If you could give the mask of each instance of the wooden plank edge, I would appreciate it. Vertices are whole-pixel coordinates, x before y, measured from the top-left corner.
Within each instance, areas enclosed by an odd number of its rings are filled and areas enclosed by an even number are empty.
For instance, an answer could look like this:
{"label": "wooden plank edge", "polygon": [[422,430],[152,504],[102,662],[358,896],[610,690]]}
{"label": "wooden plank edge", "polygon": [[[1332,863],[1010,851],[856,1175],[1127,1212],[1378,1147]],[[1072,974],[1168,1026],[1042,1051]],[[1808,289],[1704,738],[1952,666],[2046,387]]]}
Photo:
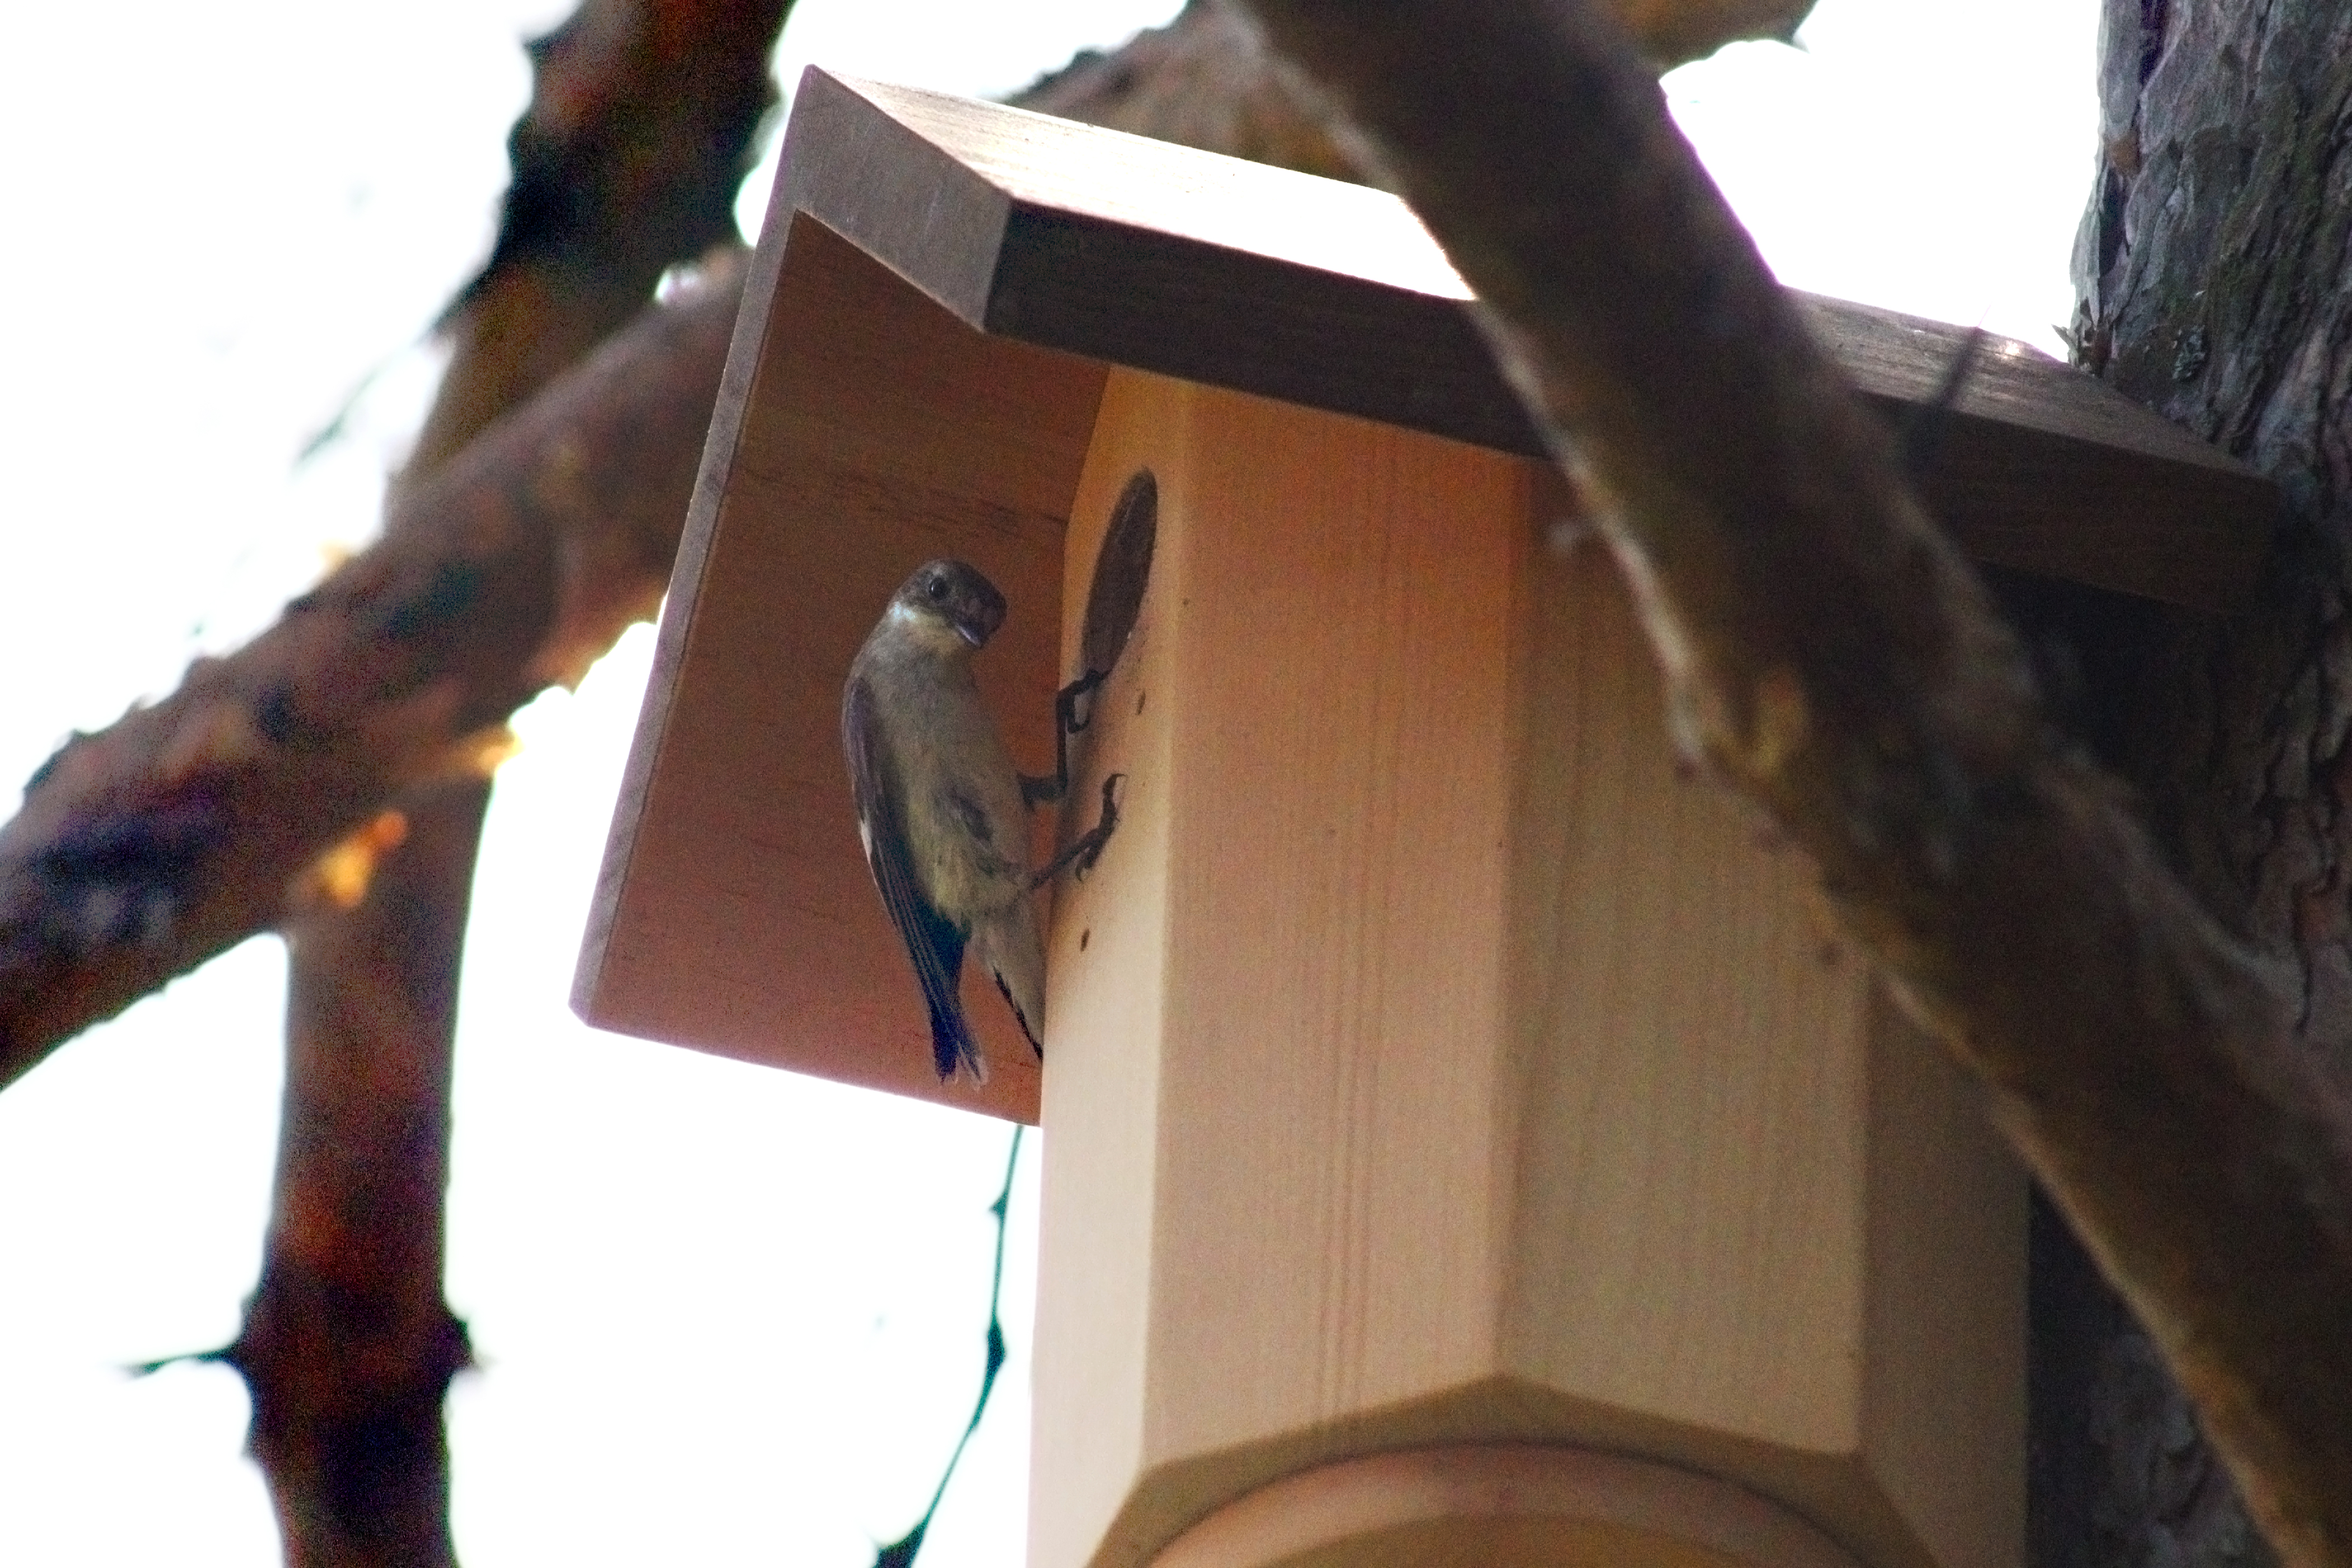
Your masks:
{"label": "wooden plank edge", "polygon": [[1291,262],[1017,203],[1007,221],[1004,250],[981,322],[982,330],[1136,369],[1412,429],[1519,456],[1549,458],[1523,406],[1496,370],[1473,317],[1461,302],[1341,275],[1307,271]]}
{"label": "wooden plank edge", "polygon": [[981,325],[1002,252],[1010,197],[950,148],[902,121],[857,86],[812,66],[804,70],[795,93],[762,241],[799,212],[814,217],[975,329]]}
{"label": "wooden plank edge", "polygon": [[623,1027],[603,1010],[603,980],[617,917],[635,853],[637,830],[658,763],[669,718],[669,700],[688,651],[695,598],[700,585],[748,408],[756,395],[772,311],[790,237],[789,212],[766,230],[746,272],[743,295],[656,632],[655,655],[591,901],[569,1000],[575,1016],[593,1027]]}

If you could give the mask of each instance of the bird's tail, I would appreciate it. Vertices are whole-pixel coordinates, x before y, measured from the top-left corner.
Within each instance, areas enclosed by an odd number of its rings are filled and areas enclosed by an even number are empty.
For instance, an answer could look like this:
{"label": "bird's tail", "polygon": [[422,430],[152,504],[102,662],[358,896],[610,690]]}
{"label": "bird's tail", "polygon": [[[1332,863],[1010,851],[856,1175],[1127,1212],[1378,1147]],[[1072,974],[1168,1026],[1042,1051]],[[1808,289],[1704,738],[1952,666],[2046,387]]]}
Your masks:
{"label": "bird's tail", "polygon": [[935,1065],[942,1083],[951,1080],[961,1068],[969,1071],[975,1084],[986,1084],[988,1075],[985,1060],[959,1008],[943,1009],[934,1004],[929,1010]]}

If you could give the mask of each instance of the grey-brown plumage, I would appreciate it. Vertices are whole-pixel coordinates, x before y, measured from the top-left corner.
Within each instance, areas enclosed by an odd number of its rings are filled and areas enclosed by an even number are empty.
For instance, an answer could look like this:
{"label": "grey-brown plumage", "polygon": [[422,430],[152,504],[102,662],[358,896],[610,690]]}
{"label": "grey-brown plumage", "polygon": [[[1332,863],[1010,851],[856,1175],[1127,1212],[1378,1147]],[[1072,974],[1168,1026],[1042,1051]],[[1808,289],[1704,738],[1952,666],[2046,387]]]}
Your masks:
{"label": "grey-brown plumage", "polygon": [[971,660],[1003,621],[1006,601],[984,575],[962,562],[943,559],[922,566],[900,587],[854,661],[845,688],[842,715],[844,746],[869,865],[888,911],[907,946],[929,1011],[935,1064],[943,1080],[961,1067],[984,1081],[985,1062],[961,1009],[957,987],[966,951],[992,973],[1033,1046],[1043,1051],[1045,968],[1042,941],[1030,897],[1029,834],[1022,780],[976,690]]}

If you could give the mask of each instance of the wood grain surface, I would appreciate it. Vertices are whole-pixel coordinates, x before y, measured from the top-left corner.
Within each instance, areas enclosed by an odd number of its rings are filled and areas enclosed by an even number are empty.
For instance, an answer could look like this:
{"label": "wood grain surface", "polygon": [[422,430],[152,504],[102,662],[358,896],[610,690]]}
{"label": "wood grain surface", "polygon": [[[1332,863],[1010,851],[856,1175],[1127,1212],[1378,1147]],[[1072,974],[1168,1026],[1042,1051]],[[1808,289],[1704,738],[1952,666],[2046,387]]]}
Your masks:
{"label": "wood grain surface", "polygon": [[1105,373],[1085,361],[973,333],[812,219],[800,217],[760,331],[740,334],[686,535],[575,984],[574,1008],[593,1025],[1034,1121],[1039,1069],[1003,1002],[976,964],[965,976],[965,1005],[994,1069],[984,1089],[937,1080],[919,991],[865,866],[838,742],[838,704],[849,661],[900,581],[924,560],[952,553],[978,564],[1007,595],[1013,611],[975,667],[1021,766],[1050,773],[1063,529]]}
{"label": "wood grain surface", "polygon": [[1121,771],[1130,815],[1092,879],[1058,898],[1049,940],[1051,1041],[1031,1523],[1033,1568],[1135,1568],[1192,1521],[1288,1472],[1404,1444],[1590,1443],[1723,1475],[1790,1503],[1885,1568],[2014,1568],[2022,1536],[2022,1185],[1955,1068],[1875,1001],[1865,967],[1833,941],[1801,863],[1764,844],[1744,808],[1676,769],[1654,662],[1605,554],[1542,543],[1554,497],[1537,465],[1385,426],[1131,371],[1112,372],[1075,503],[1063,596],[1066,661],[1102,522],[1133,473],[1149,468],[1160,495],[1159,549],[1138,627],[1081,751],[1079,785]]}

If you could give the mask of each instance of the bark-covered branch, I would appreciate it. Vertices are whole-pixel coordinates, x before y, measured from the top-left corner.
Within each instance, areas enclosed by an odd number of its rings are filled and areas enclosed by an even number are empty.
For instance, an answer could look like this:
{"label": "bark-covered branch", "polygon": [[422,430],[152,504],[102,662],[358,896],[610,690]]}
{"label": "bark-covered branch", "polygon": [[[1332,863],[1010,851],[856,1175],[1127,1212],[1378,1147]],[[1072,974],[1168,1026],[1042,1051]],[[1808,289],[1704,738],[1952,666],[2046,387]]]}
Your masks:
{"label": "bark-covered branch", "polygon": [[294,960],[288,1005],[289,1068],[267,1259],[237,1342],[224,1353],[253,1394],[250,1447],[267,1474],[288,1563],[299,1568],[388,1564],[428,1568],[453,1563],[442,1404],[449,1380],[471,1360],[467,1332],[444,1302],[441,1286],[451,1063],[459,956],[486,778],[463,778],[412,793],[407,812],[388,815],[319,876],[288,933]]}
{"label": "bark-covered branch", "polygon": [[[453,377],[418,447],[390,511],[384,539],[291,607],[280,624],[231,657],[197,662],[173,695],[64,749],[34,775],[19,815],[0,831],[0,1086],[14,1079],[66,1038],[280,918],[293,878],[409,785],[471,766],[466,752],[545,683],[575,679],[624,626],[657,605],[691,485],[740,289],[740,259],[719,258],[704,286],[656,310],[643,305],[660,272],[726,232],[751,131],[771,100],[764,59],[783,7],[777,0],[600,0],[541,45],[539,93],[515,134],[519,173],[499,251],[452,311]],[[635,312],[642,318],[559,381],[555,374]]]}
{"label": "bark-covered branch", "polygon": [[[67,746],[33,776],[20,815],[0,830],[0,1086],[11,1081],[64,1039],[279,918],[290,879],[408,784],[465,764],[464,747],[549,681],[575,679],[626,623],[650,614],[663,589],[731,325],[739,267],[721,258],[708,286],[657,311],[643,305],[660,272],[724,232],[750,131],[772,97],[763,77],[780,0],[600,0],[542,46],[541,93],[516,132],[520,172],[499,252],[453,312],[458,380],[438,405],[413,466],[434,478],[400,488],[382,541],[292,606],[279,625],[227,658],[197,661],[172,697]],[[550,379],[630,313],[644,317],[555,385]]]}
{"label": "bark-covered branch", "polygon": [[1361,178],[1352,160],[1336,145],[1324,121],[1292,92],[1286,69],[1265,47],[1256,29],[1216,0],[1192,0],[1167,26],[1142,32],[1113,53],[1088,51],[1007,100],[1013,106],[1234,156],[1351,182]]}
{"label": "bark-covered branch", "polygon": [[1660,70],[1709,56],[1726,44],[1740,40],[1790,39],[1812,9],[1816,0],[1606,0],[1607,6],[1629,34],[1637,51]]}
{"label": "bark-covered branch", "polygon": [[767,61],[791,0],[587,0],[559,28],[529,46],[534,66],[534,98],[509,137],[512,174],[496,247],[479,276],[457,298],[442,325],[455,350],[411,459],[411,469],[429,472],[641,310],[664,270],[737,237],[733,199],[756,153],[757,127],[777,100]]}
{"label": "bark-covered branch", "polygon": [[629,623],[651,616],[665,587],[740,295],[740,261],[720,260],[701,285],[651,310],[401,499],[383,539],[290,606],[281,622],[234,655],[194,664],[174,694],[65,748],[35,775],[19,815],[0,830],[0,1085],[14,1079],[65,1039],[246,937],[277,924],[291,881],[322,852],[380,811],[399,789],[470,765],[467,748],[551,681],[574,680]]}
{"label": "bark-covered branch", "polygon": [[[1088,50],[1007,100],[1017,107],[1328,177],[1354,181],[1361,177],[1354,160],[1334,143],[1327,119],[1292,91],[1290,74],[1266,48],[1257,29],[1219,0],[1191,0],[1167,26],[1142,32],[1113,52]],[[1646,58],[1662,69],[1706,56],[1735,40],[1790,37],[1815,0],[1606,0]]]}
{"label": "bark-covered branch", "polygon": [[1276,45],[1332,96],[1386,177],[1412,202],[1480,297],[1490,341],[1568,466],[1596,499],[1669,678],[1682,732],[1818,859],[1825,887],[1885,972],[1992,1088],[2000,1119],[2178,1367],[2274,1542],[2303,1564],[2352,1563],[2352,1109],[2295,1044],[2294,989],[2230,941],[2168,871],[2108,781],[2046,723],[2023,656],[1972,574],[1906,492],[1885,432],[1849,396],[1678,134],[1622,31],[1589,0],[1247,0]]}

